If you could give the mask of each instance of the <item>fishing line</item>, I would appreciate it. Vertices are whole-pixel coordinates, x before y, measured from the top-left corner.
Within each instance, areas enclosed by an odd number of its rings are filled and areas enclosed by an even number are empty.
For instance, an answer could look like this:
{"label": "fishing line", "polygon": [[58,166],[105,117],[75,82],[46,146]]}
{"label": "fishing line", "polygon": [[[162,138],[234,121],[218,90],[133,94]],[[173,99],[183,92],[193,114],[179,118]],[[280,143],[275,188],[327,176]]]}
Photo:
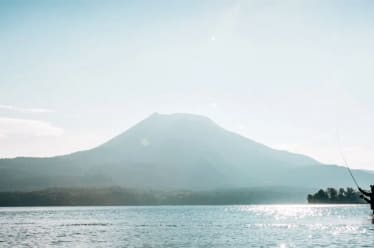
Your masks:
{"label": "fishing line", "polygon": [[339,152],[342,159],[350,175],[354,182],[358,189],[359,188],[360,188],[351,170],[348,165],[348,163],[345,156],[344,155],[343,150],[342,152],[340,137],[337,130],[336,131],[336,132],[338,143]]}

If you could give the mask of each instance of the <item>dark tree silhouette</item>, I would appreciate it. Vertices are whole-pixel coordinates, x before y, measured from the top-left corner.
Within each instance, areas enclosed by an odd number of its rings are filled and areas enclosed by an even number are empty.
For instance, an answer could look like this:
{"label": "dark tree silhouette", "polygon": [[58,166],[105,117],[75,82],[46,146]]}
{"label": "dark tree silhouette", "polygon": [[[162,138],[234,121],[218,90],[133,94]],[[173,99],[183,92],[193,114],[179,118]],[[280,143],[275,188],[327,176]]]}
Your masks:
{"label": "dark tree silhouette", "polygon": [[309,194],[307,197],[308,203],[326,203],[339,204],[337,203],[346,204],[353,203],[357,204],[360,203],[365,203],[360,197],[360,192],[357,191],[352,188],[339,188],[341,189],[337,190],[334,188],[328,188],[325,190],[321,189],[317,192],[314,194]]}

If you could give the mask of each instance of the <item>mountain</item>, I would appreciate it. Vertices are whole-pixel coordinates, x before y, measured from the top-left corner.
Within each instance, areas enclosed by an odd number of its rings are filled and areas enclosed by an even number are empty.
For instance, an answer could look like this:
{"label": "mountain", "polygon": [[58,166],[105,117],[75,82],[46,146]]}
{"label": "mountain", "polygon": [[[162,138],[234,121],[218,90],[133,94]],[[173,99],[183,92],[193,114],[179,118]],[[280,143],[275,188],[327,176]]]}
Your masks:
{"label": "mountain", "polygon": [[[53,187],[99,187],[122,186],[140,189],[185,190],[205,190],[235,188],[264,187],[279,187],[315,188],[331,186],[353,186],[352,180],[349,175],[346,168],[333,165],[325,165],[307,156],[273,149],[222,128],[206,117],[188,114],[173,114],[169,115],[153,114],[125,132],[96,148],[89,150],[66,155],[48,158],[26,158],[0,159],[0,191],[25,190],[34,190]],[[366,171],[353,171],[358,181],[363,185],[367,185],[374,181],[374,173]]]}

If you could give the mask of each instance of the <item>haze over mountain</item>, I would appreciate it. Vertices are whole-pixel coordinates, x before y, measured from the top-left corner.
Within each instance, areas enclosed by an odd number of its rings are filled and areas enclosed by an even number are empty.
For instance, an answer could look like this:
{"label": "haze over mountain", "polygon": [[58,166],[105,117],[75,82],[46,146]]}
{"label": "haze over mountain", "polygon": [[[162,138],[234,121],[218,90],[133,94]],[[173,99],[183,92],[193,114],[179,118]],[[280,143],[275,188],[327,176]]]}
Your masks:
{"label": "haze over mountain", "polygon": [[[257,187],[279,187],[315,188],[331,186],[337,187],[354,186],[346,168],[332,165],[324,165],[308,156],[273,149],[222,128],[206,117],[188,114],[175,114],[169,115],[153,114],[125,132],[100,146],[94,149],[57,157],[45,158],[26,158],[0,159],[0,191],[44,189],[51,187],[90,187],[123,186],[131,188],[173,190],[183,189],[190,190],[200,190],[223,189]],[[374,173],[364,171],[353,171],[359,182],[366,185],[374,181]]]}

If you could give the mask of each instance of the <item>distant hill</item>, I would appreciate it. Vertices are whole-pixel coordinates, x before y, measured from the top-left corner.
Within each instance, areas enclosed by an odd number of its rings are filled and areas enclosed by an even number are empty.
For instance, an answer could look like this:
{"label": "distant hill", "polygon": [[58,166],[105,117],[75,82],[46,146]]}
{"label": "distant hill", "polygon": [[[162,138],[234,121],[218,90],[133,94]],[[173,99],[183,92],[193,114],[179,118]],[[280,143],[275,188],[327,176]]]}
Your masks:
{"label": "distant hill", "polygon": [[[169,115],[153,114],[122,134],[94,149],[57,157],[45,158],[26,158],[0,159],[0,191],[29,190],[35,190],[54,187],[105,187],[118,186],[142,189],[173,190],[208,190],[234,188],[267,187],[289,187],[308,188],[339,187],[354,186],[346,168],[333,165],[325,165],[307,156],[273,149],[232,132],[225,130],[206,117],[188,114],[175,114]],[[357,180],[364,186],[374,182],[374,176],[372,172],[354,170]]]}

